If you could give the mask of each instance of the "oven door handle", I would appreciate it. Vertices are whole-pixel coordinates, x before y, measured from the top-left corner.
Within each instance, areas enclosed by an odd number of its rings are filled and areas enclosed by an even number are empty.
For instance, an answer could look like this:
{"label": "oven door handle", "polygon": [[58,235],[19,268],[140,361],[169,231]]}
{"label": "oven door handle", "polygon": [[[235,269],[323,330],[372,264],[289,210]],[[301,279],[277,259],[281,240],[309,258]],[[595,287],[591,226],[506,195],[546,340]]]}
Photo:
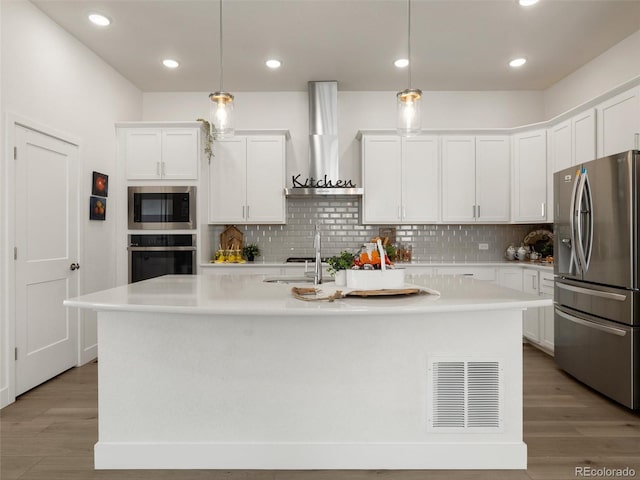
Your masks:
{"label": "oven door handle", "polygon": [[156,252],[160,251],[164,252],[169,251],[195,251],[197,247],[193,246],[171,246],[167,247],[163,246],[149,247],[129,246],[127,249],[130,251],[143,251]]}
{"label": "oven door handle", "polygon": [[593,322],[582,319],[568,314],[563,311],[556,308],[555,313],[559,316],[568,320],[572,322],[602,331],[606,333],[612,334],[623,337],[628,333],[624,330],[616,328],[603,325]]}

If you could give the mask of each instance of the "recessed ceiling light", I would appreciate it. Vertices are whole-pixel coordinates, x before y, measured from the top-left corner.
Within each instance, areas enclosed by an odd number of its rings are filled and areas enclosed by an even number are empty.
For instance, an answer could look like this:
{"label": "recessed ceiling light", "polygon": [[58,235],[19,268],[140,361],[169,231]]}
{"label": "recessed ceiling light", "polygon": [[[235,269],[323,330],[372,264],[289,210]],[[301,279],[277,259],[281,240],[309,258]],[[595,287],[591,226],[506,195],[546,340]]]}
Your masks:
{"label": "recessed ceiling light", "polygon": [[265,62],[266,66],[272,69],[276,69],[280,67],[281,66],[281,62],[279,60],[275,59],[270,59]]}
{"label": "recessed ceiling light", "polygon": [[394,61],[394,65],[399,68],[404,68],[408,66],[409,64],[409,60],[407,59],[398,59]]}
{"label": "recessed ceiling light", "polygon": [[175,60],[171,59],[164,59],[163,62],[162,62],[165,67],[173,69],[178,67],[179,66],[179,62]]}
{"label": "recessed ceiling light", "polygon": [[525,6],[525,7],[534,5],[534,4],[538,3],[539,0],[518,0],[518,2],[521,6]]}
{"label": "recessed ceiling light", "polygon": [[110,25],[111,21],[109,18],[103,15],[95,13],[92,13],[88,15],[89,20],[94,24],[100,26],[106,26]]}
{"label": "recessed ceiling light", "polygon": [[509,62],[509,66],[516,68],[522,66],[526,63],[527,60],[524,58],[517,58],[515,59],[514,59]]}

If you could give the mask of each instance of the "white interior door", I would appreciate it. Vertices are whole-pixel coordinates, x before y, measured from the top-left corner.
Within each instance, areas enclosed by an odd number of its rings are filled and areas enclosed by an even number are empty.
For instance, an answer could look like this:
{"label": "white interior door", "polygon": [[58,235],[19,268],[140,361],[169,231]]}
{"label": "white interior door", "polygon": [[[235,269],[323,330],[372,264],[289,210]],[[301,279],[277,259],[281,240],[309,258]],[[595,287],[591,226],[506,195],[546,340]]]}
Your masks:
{"label": "white interior door", "polygon": [[68,309],[62,306],[63,299],[78,295],[78,272],[70,266],[78,263],[78,148],[59,139],[16,125],[15,130],[17,157],[15,164],[15,242],[16,248],[15,277],[16,347],[16,396],[77,364],[77,309]]}

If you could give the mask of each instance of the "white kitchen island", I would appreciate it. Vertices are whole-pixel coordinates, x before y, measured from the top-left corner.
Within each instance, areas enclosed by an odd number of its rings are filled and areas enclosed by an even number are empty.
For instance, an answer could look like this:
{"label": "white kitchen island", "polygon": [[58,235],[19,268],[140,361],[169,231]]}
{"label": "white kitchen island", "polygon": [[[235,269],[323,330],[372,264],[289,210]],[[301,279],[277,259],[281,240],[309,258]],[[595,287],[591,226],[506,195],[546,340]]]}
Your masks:
{"label": "white kitchen island", "polygon": [[[531,296],[464,277],[410,277],[406,281],[440,291],[441,295],[376,298],[347,298],[331,302],[305,302],[291,297],[291,285],[264,283],[261,276],[208,275],[200,276],[166,276],[64,301],[66,306],[98,310],[99,372],[99,439],[95,447],[95,469],[525,469],[528,460],[522,432],[522,309],[550,305],[552,300]],[[331,293],[336,288],[330,283],[320,287]]]}

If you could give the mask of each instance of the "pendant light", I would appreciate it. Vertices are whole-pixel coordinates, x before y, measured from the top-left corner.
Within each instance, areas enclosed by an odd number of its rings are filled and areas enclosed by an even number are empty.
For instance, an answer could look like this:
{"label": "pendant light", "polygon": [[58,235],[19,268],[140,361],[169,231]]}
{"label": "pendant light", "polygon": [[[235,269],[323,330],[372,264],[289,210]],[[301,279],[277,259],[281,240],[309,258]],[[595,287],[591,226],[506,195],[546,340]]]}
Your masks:
{"label": "pendant light", "polygon": [[220,78],[219,82],[220,90],[210,94],[209,98],[211,102],[210,107],[210,126],[212,135],[216,138],[224,138],[234,135],[233,116],[234,96],[223,90],[223,29],[222,6],[222,0],[219,0],[219,66]]}
{"label": "pendant light", "polygon": [[411,88],[411,0],[407,0],[407,50],[409,63],[408,66],[408,88],[397,93],[397,130],[399,134],[405,136],[418,135],[421,130],[421,101],[422,90]]}

